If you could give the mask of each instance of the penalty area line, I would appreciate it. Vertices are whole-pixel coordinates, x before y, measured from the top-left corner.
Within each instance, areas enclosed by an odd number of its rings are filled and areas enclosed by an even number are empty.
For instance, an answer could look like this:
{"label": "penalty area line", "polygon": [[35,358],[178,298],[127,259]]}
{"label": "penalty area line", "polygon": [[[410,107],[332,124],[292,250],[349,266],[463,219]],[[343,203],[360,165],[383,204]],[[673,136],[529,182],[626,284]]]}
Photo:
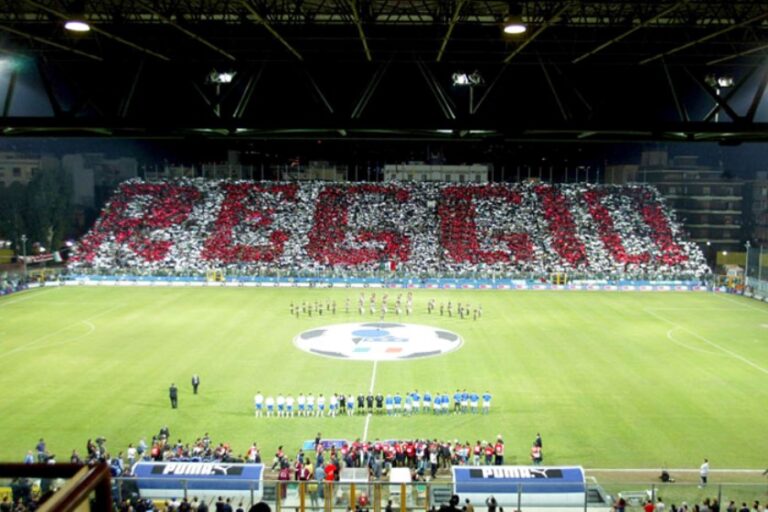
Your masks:
{"label": "penalty area line", "polygon": [[768,369],[761,366],[744,357],[739,354],[728,349],[680,325],[656,313],[649,309],[645,309],[646,312],[660,320],[669,324],[683,331],[717,349],[737,360],[738,360],[746,364],[763,373],[768,374]]}

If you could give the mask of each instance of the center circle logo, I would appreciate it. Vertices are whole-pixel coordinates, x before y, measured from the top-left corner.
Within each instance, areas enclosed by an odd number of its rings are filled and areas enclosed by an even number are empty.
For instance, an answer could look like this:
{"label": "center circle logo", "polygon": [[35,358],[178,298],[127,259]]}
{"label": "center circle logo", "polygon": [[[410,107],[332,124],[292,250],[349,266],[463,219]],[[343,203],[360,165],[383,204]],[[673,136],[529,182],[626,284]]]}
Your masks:
{"label": "center circle logo", "polygon": [[371,323],[356,323],[338,324],[316,328],[301,333],[294,338],[294,344],[300,349],[310,353],[322,356],[341,359],[375,361],[390,360],[408,360],[435,356],[448,353],[462,347],[463,339],[455,333],[446,330],[424,325],[380,322]]}

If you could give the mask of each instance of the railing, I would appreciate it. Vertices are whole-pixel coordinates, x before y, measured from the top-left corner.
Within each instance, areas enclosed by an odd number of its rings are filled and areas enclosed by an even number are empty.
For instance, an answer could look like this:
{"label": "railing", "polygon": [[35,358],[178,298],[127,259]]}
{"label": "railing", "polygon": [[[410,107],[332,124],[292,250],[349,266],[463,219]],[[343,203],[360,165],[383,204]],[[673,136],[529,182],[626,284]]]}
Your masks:
{"label": "railing", "polygon": [[104,464],[89,466],[66,464],[0,464],[0,479],[12,479],[6,489],[10,489],[11,499],[16,504],[20,499],[22,504],[31,509],[35,509],[39,512],[66,512],[79,511],[106,512],[112,510],[112,489],[109,468]]}
{"label": "railing", "polygon": [[[234,506],[242,503],[246,508],[259,501],[264,501],[276,512],[287,510],[291,512],[341,512],[359,507],[370,512],[382,512],[389,504],[395,512],[427,512],[448,503],[455,490],[452,481],[439,479],[432,482],[395,483],[378,481],[346,482],[319,482],[314,480],[299,482],[227,480],[227,488],[190,489],[191,480],[180,478],[175,480],[163,479],[165,490],[143,490],[147,481],[130,478],[118,478],[114,489],[116,502],[140,498],[151,498],[159,507],[172,500],[205,501],[212,506],[221,498],[230,500]],[[765,501],[766,485],[760,482],[759,472],[755,471],[741,482],[711,484],[703,488],[692,482],[662,483],[632,480],[622,481],[622,477],[601,478],[599,486],[591,479],[582,492],[564,493],[562,488],[549,492],[550,483],[538,482],[515,485],[509,492],[500,494],[497,486],[477,489],[471,494],[459,494],[459,509],[468,498],[475,508],[486,506],[486,498],[493,496],[499,504],[510,512],[541,512],[570,511],[607,512],[620,496],[624,497],[628,508],[639,512],[648,500],[655,503],[661,498],[667,505],[687,503],[692,507],[694,503],[717,499],[724,510],[731,499],[739,506],[743,502],[750,504],[755,500]]]}

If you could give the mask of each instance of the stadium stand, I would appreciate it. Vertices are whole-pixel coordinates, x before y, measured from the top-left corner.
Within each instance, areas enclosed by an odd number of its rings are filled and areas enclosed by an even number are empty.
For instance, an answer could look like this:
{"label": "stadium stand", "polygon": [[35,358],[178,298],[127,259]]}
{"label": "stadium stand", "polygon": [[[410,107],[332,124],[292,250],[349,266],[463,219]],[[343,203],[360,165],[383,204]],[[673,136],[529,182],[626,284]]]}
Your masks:
{"label": "stadium stand", "polygon": [[537,184],[359,183],[293,183],[187,179],[155,182],[131,180],[121,184],[91,230],[79,243],[69,267],[80,272],[200,275],[213,268],[235,273],[293,273],[304,275],[328,273],[391,271],[417,276],[544,276],[557,273],[633,277],[699,277],[709,272],[701,250],[686,239],[683,229],[656,189],[647,185]]}

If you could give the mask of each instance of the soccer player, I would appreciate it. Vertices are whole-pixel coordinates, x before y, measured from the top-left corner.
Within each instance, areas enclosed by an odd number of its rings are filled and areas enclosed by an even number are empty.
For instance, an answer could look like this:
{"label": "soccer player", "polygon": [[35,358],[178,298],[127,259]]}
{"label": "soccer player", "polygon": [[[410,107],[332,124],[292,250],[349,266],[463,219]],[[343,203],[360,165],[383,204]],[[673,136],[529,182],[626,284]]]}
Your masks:
{"label": "soccer player", "polygon": [[449,396],[447,393],[443,393],[441,403],[442,401],[442,411],[445,415],[449,414],[449,407],[450,401]]}
{"label": "soccer player", "polygon": [[461,394],[461,399],[460,397],[461,405],[461,412],[463,413],[467,413],[469,409],[468,405],[469,399],[469,395],[467,391],[463,390]]}
{"label": "soccer player", "polygon": [[306,398],[307,410],[307,416],[313,416],[314,414],[315,401],[315,397],[310,393],[309,393]]}
{"label": "soccer player", "polygon": [[331,395],[329,395],[329,415],[330,417],[334,417],[336,416],[336,412],[338,405],[338,398],[336,394],[335,393]]}
{"label": "soccer player", "polygon": [[432,398],[431,393],[427,391],[428,392],[424,392],[423,396],[422,405],[422,412],[428,413],[432,407]]}
{"label": "soccer player", "polygon": [[347,397],[346,403],[347,411],[346,411],[348,416],[350,416],[354,415],[355,404],[354,399],[354,397],[351,392]]}
{"label": "soccer player", "polygon": [[402,408],[403,404],[402,397],[398,391],[393,397],[394,401],[394,405],[395,415],[398,415],[402,413]]}
{"label": "soccer player", "polygon": [[275,406],[275,401],[273,397],[272,396],[268,396],[265,400],[266,408],[266,415],[267,417],[271,417],[273,415]]}
{"label": "soccer player", "polygon": [[462,395],[461,391],[457,389],[453,396],[453,412],[454,414],[458,414],[461,410],[461,403]]}
{"label": "soccer player", "polygon": [[306,398],[303,393],[300,393],[297,400],[298,414],[298,416],[305,416]]}
{"label": "soccer player", "polygon": [[364,411],[365,403],[365,397],[362,393],[357,395],[357,406],[358,414],[364,414],[365,410]]}
{"label": "soccer player", "polygon": [[258,391],[254,398],[255,414],[256,417],[261,417],[263,412],[264,398],[262,394]]}
{"label": "soccer player", "polygon": [[489,391],[486,391],[483,395],[482,397],[483,401],[483,414],[488,414],[489,412],[492,396]]}
{"label": "soccer player", "polygon": [[469,400],[472,414],[477,414],[478,412],[479,400],[479,395],[475,392],[474,391],[469,394]]}
{"label": "soccer player", "polygon": [[393,408],[394,402],[392,395],[388,393],[386,396],[385,400],[386,412],[387,416],[392,416],[393,412]]}
{"label": "soccer player", "polygon": [[408,392],[405,395],[404,403],[405,411],[405,415],[407,416],[411,416],[413,408],[413,400],[412,393]]}
{"label": "soccer player", "polygon": [[294,410],[295,400],[293,396],[292,395],[288,395],[285,399],[286,411],[286,416],[289,417],[293,417],[294,415]]}
{"label": "soccer player", "polygon": [[417,389],[411,394],[413,405],[413,409],[414,413],[419,413],[420,411],[421,403],[420,405],[420,400],[421,398]]}
{"label": "soccer player", "polygon": [[285,415],[285,400],[284,396],[280,393],[277,397],[276,401],[277,407],[277,416],[280,417],[284,417]]}
{"label": "soccer player", "polygon": [[317,407],[316,416],[320,416],[321,417],[325,415],[325,398],[324,396],[321,392],[317,398]]}

